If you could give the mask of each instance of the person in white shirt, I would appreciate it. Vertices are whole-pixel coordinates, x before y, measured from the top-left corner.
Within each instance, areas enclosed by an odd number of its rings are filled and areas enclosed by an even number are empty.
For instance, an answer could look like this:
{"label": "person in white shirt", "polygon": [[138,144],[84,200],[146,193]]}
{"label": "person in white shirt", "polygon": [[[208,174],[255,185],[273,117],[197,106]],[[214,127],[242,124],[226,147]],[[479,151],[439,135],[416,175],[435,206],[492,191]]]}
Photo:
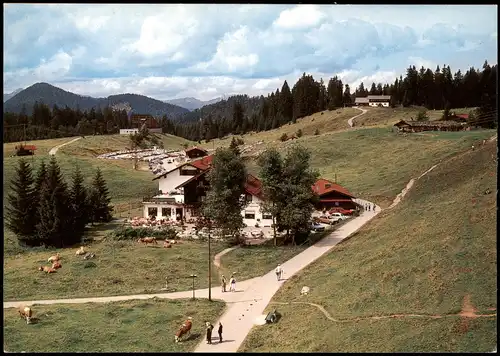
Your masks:
{"label": "person in white shirt", "polygon": [[281,278],[283,273],[283,270],[280,264],[279,263],[275,270],[276,276],[277,276],[277,280],[280,281]]}

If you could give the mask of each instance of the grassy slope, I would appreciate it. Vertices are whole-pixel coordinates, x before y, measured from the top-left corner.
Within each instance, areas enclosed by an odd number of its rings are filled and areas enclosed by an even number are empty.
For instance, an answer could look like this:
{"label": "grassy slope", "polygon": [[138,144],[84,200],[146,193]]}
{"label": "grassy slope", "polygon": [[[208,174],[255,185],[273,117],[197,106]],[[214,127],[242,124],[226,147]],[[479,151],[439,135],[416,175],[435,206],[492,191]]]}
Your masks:
{"label": "grassy slope", "polygon": [[[95,253],[96,257],[90,261],[96,264],[96,268],[85,268],[86,262],[81,256],[75,256],[76,248],[60,250],[33,250],[22,255],[4,256],[4,300],[15,300],[52,299],[76,297],[91,297],[115,295],[125,295],[160,292],[165,283],[165,279],[169,275],[169,288],[173,288],[177,291],[192,289],[192,280],[186,277],[193,273],[200,276],[196,281],[196,288],[208,288],[208,275],[207,271],[208,255],[206,243],[185,241],[168,249],[163,248],[161,242],[155,247],[142,245],[134,241],[125,241],[119,242],[103,241],[86,248]],[[47,258],[59,251],[62,258],[62,267],[57,273],[48,275],[36,270],[41,265],[48,265]],[[228,246],[222,243],[213,243],[212,257]],[[217,280],[217,272],[213,269],[213,280]]]}
{"label": "grassy slope", "polygon": [[[403,202],[391,211],[382,212],[379,217],[348,240],[292,278],[275,296],[273,302],[306,301],[322,305],[333,317],[344,318],[401,313],[452,314],[460,311],[464,297],[468,294],[479,313],[492,313],[489,308],[496,308],[496,198],[494,194],[496,185],[496,141],[476,151],[469,151],[443,163],[417,182]],[[438,319],[414,319],[368,320],[356,322],[338,323],[327,320],[316,308],[306,305],[284,305],[278,307],[284,317],[280,323],[272,326],[256,328],[247,338],[241,350],[256,351],[400,352],[417,351],[423,352],[440,351],[491,351],[496,344],[496,318],[480,318],[464,321],[457,317]],[[305,298],[298,293],[305,284],[311,288],[311,293]],[[298,336],[292,339],[287,338],[291,333]],[[494,192],[485,196],[487,188]],[[276,306],[269,305],[267,311]]]}
{"label": "grassy slope", "polygon": [[[181,352],[192,351],[204,336],[204,321],[209,320],[214,322],[223,311],[224,302],[201,300],[149,300],[147,301],[133,301],[102,304],[60,305],[41,305],[33,307],[35,317],[40,318],[37,324],[28,325],[20,319],[16,309],[7,309],[4,314],[4,350],[12,352],[59,352],[63,350],[67,352]],[[174,343],[174,335],[188,316],[193,316],[193,326],[190,337],[181,343]]]}

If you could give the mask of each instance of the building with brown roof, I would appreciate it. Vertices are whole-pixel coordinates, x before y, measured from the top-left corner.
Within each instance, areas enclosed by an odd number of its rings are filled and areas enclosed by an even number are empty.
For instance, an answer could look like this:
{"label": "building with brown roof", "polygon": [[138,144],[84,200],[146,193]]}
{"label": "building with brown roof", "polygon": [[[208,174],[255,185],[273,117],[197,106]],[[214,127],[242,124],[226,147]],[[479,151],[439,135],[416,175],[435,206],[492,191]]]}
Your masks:
{"label": "building with brown roof", "polygon": [[391,96],[389,95],[369,95],[366,97],[356,97],[355,100],[355,105],[358,106],[385,107],[389,107],[390,105]]}
{"label": "building with brown roof", "polygon": [[355,196],[345,188],[338,184],[322,178],[319,178],[312,187],[313,192],[320,198],[315,208],[318,210],[330,209],[336,207],[340,207],[346,209],[356,209],[356,203],[354,202]]}
{"label": "building with brown roof", "polygon": [[432,121],[409,121],[401,120],[394,125],[398,130],[398,132],[406,132],[410,133],[412,132],[435,131],[462,131],[468,128],[467,123],[462,123],[455,121],[438,121],[440,120]]}

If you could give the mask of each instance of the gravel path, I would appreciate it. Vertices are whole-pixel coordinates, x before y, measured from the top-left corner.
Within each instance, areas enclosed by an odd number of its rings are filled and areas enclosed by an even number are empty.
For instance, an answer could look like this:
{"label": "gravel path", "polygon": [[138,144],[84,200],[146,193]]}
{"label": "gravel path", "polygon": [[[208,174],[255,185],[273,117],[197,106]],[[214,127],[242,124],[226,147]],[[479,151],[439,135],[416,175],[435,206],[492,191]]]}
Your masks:
{"label": "gravel path", "polygon": [[78,138],[72,139],[72,140],[54,147],[50,149],[49,154],[50,155],[55,155],[60,148],[67,145],[72,143],[82,138],[80,137],[76,137]]}
{"label": "gravel path", "polygon": [[352,117],[348,120],[348,124],[350,127],[354,127],[354,123],[353,121],[354,119],[360,117],[358,116],[364,115],[367,111],[368,110],[357,107],[354,107],[354,108],[359,110],[362,111],[361,113]]}

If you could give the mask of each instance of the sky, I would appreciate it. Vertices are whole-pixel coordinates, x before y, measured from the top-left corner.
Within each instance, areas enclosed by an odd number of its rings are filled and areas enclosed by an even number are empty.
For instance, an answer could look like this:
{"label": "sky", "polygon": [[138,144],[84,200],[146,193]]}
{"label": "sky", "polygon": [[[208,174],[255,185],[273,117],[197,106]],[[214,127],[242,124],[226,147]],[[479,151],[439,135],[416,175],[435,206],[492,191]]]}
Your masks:
{"label": "sky", "polygon": [[362,82],[369,87],[372,82],[391,83],[411,65],[429,67],[434,70],[437,65],[449,64],[453,72],[459,69],[463,72],[472,66],[481,68],[486,59],[491,64],[497,64],[497,5],[288,5],[174,4],[4,4],[4,92],[9,93],[19,88],[25,88],[38,82],[45,82],[78,94],[99,97],[123,93],[143,94],[160,100],[189,97],[205,100],[235,94],[264,95],[281,87],[285,79],[292,86],[304,71],[326,82],[336,75],[353,88]]}

